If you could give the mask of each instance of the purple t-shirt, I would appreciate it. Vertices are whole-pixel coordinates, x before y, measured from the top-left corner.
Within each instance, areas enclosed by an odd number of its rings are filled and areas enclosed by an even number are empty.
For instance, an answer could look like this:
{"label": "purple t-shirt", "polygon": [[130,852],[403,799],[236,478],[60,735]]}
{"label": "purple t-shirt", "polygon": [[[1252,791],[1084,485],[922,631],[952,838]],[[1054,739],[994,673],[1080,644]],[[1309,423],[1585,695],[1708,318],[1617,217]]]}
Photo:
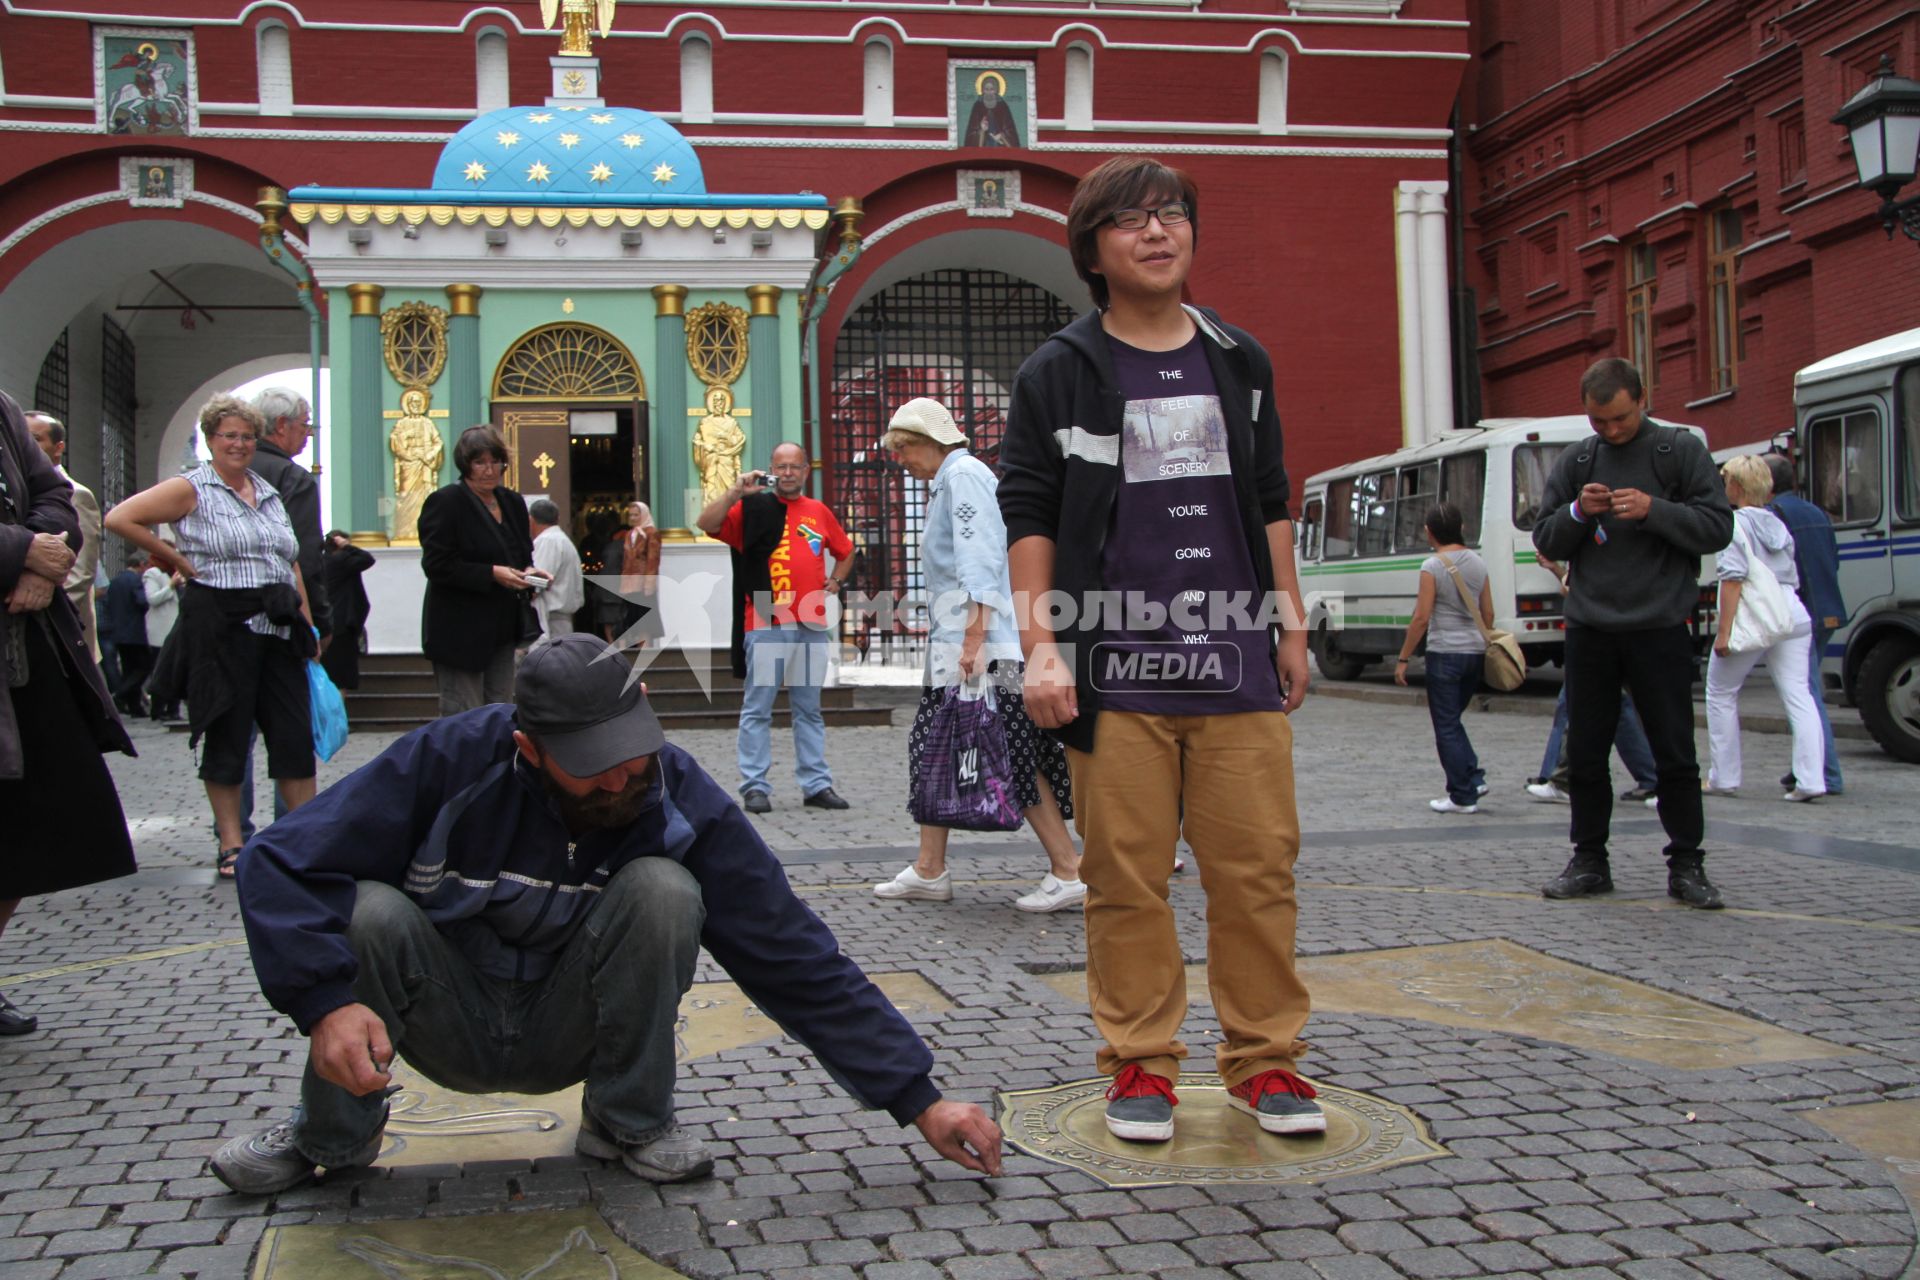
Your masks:
{"label": "purple t-shirt", "polygon": [[[1121,484],[1103,553],[1102,571],[1107,590],[1146,605],[1146,616],[1108,625],[1094,655],[1093,684],[1102,694],[1102,708],[1162,715],[1200,715],[1283,710],[1268,629],[1259,623],[1261,599],[1240,516],[1228,453],[1227,429],[1201,335],[1174,351],[1149,352],[1107,337],[1125,407],[1120,441]],[[1157,606],[1165,618],[1159,626],[1144,626]]]}

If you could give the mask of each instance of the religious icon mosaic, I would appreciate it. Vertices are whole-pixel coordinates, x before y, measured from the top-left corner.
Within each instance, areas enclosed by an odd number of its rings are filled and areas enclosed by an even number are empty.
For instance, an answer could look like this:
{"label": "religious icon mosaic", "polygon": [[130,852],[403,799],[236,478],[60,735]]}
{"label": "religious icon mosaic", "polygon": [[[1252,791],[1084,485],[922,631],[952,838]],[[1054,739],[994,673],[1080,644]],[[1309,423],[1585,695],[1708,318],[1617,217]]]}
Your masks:
{"label": "religious icon mosaic", "polygon": [[181,208],[193,187],[193,159],[181,157],[120,157],[121,191],[127,195],[130,204],[135,207]]}
{"label": "religious icon mosaic", "polygon": [[107,134],[131,136],[183,136],[190,133],[197,119],[197,84],[191,33],[178,29],[145,29],[105,27],[94,31],[97,123]]}
{"label": "religious icon mosaic", "polygon": [[957,200],[971,217],[1012,217],[1021,199],[1020,174],[1013,170],[1000,171],[960,170],[957,175]]}
{"label": "religious icon mosaic", "polygon": [[1033,64],[1029,62],[1003,62],[957,58],[949,62],[948,98],[950,138],[956,147],[1018,148],[1030,145],[1034,137]]}

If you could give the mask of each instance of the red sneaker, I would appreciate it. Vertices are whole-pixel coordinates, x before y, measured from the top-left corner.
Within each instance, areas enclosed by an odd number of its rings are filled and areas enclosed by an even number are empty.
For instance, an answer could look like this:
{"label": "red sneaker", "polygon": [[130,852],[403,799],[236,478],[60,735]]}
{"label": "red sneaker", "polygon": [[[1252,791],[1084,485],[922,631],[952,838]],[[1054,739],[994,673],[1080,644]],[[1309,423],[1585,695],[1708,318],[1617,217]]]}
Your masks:
{"label": "red sneaker", "polygon": [[1228,1089],[1228,1100],[1232,1107],[1255,1117],[1263,1130],[1273,1133],[1295,1135],[1325,1133],[1326,1119],[1312,1086],[1297,1075],[1281,1069],[1272,1069],[1260,1073]]}
{"label": "red sneaker", "polygon": [[1178,1104],[1172,1082],[1130,1063],[1123,1067],[1107,1091],[1106,1124],[1111,1134],[1124,1140],[1138,1142],[1165,1142],[1173,1137],[1172,1108]]}

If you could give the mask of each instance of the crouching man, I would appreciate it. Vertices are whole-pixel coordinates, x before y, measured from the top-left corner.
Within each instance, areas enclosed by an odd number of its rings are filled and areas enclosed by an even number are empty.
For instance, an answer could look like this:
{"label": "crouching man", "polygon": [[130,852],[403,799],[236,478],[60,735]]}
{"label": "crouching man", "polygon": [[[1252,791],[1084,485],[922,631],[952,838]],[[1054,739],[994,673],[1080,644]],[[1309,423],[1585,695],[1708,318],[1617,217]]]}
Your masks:
{"label": "crouching man", "polygon": [[456,1091],[550,1092],[585,1080],[578,1150],[660,1183],[707,1176],[713,1154],[674,1122],[674,1025],[702,945],[776,1024],[803,1042],[858,1101],[916,1125],[936,1151],[969,1169],[998,1174],[1000,1131],[979,1107],[941,1100],[924,1043],[797,896],[747,817],[687,753],[669,744],[625,660],[596,637],[574,633],[530,651],[516,678],[516,705],[497,704],[441,719],[401,739],[373,761],[257,836],[240,862],[239,892],[252,959],[267,999],[312,1038],[298,1109],[264,1132],[230,1141],[212,1157],[213,1172],[237,1192],[266,1195],[304,1183],[318,1168],[364,1166],[380,1151],[393,1057]]}

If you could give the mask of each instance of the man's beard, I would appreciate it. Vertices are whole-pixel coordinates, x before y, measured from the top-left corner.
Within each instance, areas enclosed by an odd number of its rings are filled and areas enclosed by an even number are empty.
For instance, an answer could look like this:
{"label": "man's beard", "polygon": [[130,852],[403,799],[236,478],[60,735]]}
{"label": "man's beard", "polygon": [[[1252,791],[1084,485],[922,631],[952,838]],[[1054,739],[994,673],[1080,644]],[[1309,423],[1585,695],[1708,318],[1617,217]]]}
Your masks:
{"label": "man's beard", "polygon": [[597,789],[586,796],[576,796],[562,789],[545,770],[539,771],[542,783],[568,829],[577,835],[592,831],[615,829],[633,824],[650,804],[658,766],[629,781],[622,791],[616,793]]}

